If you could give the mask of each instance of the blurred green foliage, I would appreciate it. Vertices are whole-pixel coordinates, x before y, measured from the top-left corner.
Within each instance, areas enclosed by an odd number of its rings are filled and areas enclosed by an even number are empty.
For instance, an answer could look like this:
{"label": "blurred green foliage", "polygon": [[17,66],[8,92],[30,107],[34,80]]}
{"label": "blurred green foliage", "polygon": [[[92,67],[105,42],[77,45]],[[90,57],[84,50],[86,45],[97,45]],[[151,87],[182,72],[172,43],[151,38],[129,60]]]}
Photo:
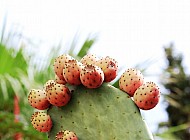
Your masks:
{"label": "blurred green foliage", "polygon": [[185,69],[182,62],[183,62],[183,57],[180,53],[176,53],[174,46],[172,44],[168,47],[164,48],[166,60],[167,62],[167,66],[163,71],[162,82],[163,86],[167,89],[167,94],[164,95],[165,99],[166,100],[168,105],[167,106],[166,110],[168,114],[169,119],[168,122],[163,123],[165,122],[159,124],[161,130],[162,129],[164,128],[168,131],[164,131],[164,133],[158,135],[166,139],[170,139],[189,140],[190,136],[190,75],[186,74]]}

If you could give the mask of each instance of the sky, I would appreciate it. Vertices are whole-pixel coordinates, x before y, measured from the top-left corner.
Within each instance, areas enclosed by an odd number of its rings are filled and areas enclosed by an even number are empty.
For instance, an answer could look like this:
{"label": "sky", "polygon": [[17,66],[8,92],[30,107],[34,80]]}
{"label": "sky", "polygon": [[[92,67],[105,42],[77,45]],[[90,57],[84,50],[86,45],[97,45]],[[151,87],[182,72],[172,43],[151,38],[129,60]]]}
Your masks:
{"label": "sky", "polygon": [[[18,0],[14,1],[8,0],[0,0],[0,22],[7,14],[7,28],[19,28],[26,37],[36,40],[41,40],[43,43],[39,46],[38,51],[42,56],[47,54],[48,49],[61,41],[65,46],[69,44],[68,42],[72,40],[77,33],[79,36],[79,45],[90,35],[97,35],[97,40],[90,52],[101,56],[106,56],[108,55],[114,58],[118,61],[120,66],[133,67],[138,64],[142,64],[149,59],[153,60],[153,63],[148,67],[148,73],[153,76],[146,76],[146,81],[154,81],[159,84],[159,76],[166,65],[165,63],[163,47],[173,43],[177,51],[178,52],[183,54],[184,58],[184,64],[188,73],[190,73],[190,67],[189,63],[190,57],[190,1],[186,0],[179,1],[179,0],[115,0],[82,0],[78,1],[68,0]],[[152,131],[155,131],[159,122],[167,120],[167,116],[164,110],[165,106],[161,101],[157,107],[149,111],[143,111],[142,113]]]}

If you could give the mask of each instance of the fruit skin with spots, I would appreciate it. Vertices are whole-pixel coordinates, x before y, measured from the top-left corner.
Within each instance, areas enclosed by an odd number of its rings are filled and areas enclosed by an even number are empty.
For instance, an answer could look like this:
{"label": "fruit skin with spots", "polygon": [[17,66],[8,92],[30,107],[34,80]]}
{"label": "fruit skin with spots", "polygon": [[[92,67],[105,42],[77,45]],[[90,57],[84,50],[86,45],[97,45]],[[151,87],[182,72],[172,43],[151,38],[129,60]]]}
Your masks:
{"label": "fruit skin with spots", "polygon": [[57,82],[54,81],[56,80],[49,80],[44,84],[43,89],[46,93],[46,97],[47,96],[47,92],[50,87]]}
{"label": "fruit skin with spots", "polygon": [[75,59],[71,56],[67,54],[64,54],[60,56],[56,58],[55,58],[53,66],[54,66],[54,68],[55,74],[60,78],[58,79],[64,80],[63,73],[63,69],[65,65],[65,62],[69,61],[67,60],[71,60]]}
{"label": "fruit skin with spots", "polygon": [[118,64],[116,60],[108,56],[103,58],[102,58],[96,62],[96,65],[100,67],[104,73],[104,82],[110,82],[116,78],[118,70]]}
{"label": "fruit skin with spots", "polygon": [[33,126],[37,131],[42,132],[49,132],[51,130],[52,126],[52,121],[50,115],[48,115],[44,112],[35,112],[31,117],[31,122]]}
{"label": "fruit skin with spots", "polygon": [[63,69],[63,75],[66,82],[72,85],[80,85],[81,83],[80,76],[80,72],[83,66],[84,65],[76,60],[69,60],[69,61],[65,63],[65,67]]}
{"label": "fruit skin with spots", "polygon": [[133,97],[134,94],[138,87],[139,88],[144,82],[144,78],[142,74],[139,70],[132,68],[128,69],[121,75],[121,76],[119,80],[119,88],[125,92],[129,94],[129,96]]}
{"label": "fruit skin with spots", "polygon": [[45,91],[40,89],[33,89],[31,90],[30,91],[28,97],[28,101],[31,106],[35,108],[40,110],[44,110],[48,108],[49,108],[50,104],[48,100],[47,99]]}
{"label": "fruit skin with spots", "polygon": [[147,82],[145,83],[137,89],[133,97],[134,99],[135,104],[141,109],[145,110],[149,110],[153,108],[158,104],[160,96],[160,93],[159,88],[155,83],[151,82]]}
{"label": "fruit skin with spots", "polygon": [[85,54],[87,55],[83,56],[83,58],[81,58],[80,62],[85,65],[93,65],[99,60],[95,54]]}
{"label": "fruit skin with spots", "polygon": [[87,66],[83,66],[85,67],[81,69],[80,78],[83,85],[88,88],[97,88],[101,86],[104,80],[104,74],[100,67],[93,65],[85,65]]}
{"label": "fruit skin with spots", "polygon": [[55,82],[59,84],[64,84],[65,85],[67,83],[65,79],[63,78],[64,79],[60,79],[56,74],[55,77]]}
{"label": "fruit skin with spots", "polygon": [[78,139],[75,133],[71,131],[67,130],[63,130],[59,131],[56,135],[56,136],[55,140],[78,140]]}
{"label": "fruit skin with spots", "polygon": [[64,85],[55,83],[53,83],[47,88],[46,92],[48,101],[53,105],[56,106],[61,107],[59,106],[64,106],[70,101],[71,97],[71,93],[69,89],[69,88]]}

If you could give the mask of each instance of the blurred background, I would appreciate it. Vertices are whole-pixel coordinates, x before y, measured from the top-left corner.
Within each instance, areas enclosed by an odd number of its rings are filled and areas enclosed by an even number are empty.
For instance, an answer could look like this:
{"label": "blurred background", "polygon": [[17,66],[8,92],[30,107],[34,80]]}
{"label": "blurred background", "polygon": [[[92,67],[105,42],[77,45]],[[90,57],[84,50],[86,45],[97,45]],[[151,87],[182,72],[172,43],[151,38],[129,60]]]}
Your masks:
{"label": "blurred background", "polygon": [[[4,140],[11,139],[33,139],[38,140],[47,139],[46,134],[39,133],[30,125],[30,117],[34,110],[29,106],[27,99],[28,91],[32,88],[41,88],[48,79],[54,78],[52,66],[53,59],[59,55],[64,53],[68,53],[74,57],[80,58],[87,53],[93,53],[99,56],[105,56],[109,55],[117,60],[119,64],[119,76],[128,68],[137,68],[142,71],[147,81],[153,81],[159,85],[162,94],[160,103],[154,109],[147,111],[141,111],[143,117],[146,121],[156,140],[189,140],[190,136],[190,66],[189,62],[190,58],[190,1],[166,0],[146,0],[142,1],[136,0],[106,0],[102,1],[98,0],[84,0],[76,1],[72,0],[68,1],[64,0],[47,1],[41,0],[17,0],[13,1],[9,0],[0,0],[0,104],[0,139]],[[117,86],[117,79],[110,84]]]}

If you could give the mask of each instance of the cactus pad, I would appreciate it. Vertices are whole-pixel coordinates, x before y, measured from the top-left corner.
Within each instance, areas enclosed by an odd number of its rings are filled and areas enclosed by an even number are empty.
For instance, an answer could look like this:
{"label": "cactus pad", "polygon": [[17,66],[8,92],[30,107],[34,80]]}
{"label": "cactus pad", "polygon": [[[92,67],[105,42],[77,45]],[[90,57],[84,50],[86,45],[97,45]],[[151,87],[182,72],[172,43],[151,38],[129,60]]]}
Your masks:
{"label": "cactus pad", "polygon": [[122,91],[108,84],[104,83],[102,86],[96,89],[88,89],[81,85],[76,87],[72,94],[72,99],[67,105],[63,107],[59,107],[53,106],[49,108],[48,113],[51,117],[53,122],[52,130],[48,133],[49,139],[54,140],[57,133],[61,130],[69,130],[75,132],[79,140],[151,140],[153,139],[144,122],[138,109],[134,103],[128,95]]}

